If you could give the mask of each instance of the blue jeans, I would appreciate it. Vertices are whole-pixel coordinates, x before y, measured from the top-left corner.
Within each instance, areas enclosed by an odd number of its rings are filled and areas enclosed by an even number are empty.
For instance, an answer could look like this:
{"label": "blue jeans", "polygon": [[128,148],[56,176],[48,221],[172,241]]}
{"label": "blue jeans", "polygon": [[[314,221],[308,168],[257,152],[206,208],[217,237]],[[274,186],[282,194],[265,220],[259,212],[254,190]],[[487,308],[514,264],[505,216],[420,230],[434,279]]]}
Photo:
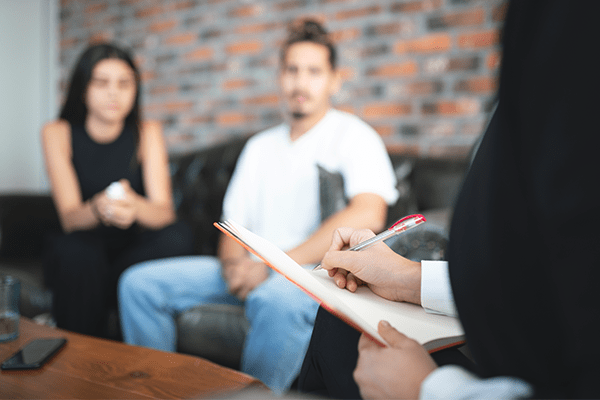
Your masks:
{"label": "blue jeans", "polygon": [[251,292],[244,303],[228,293],[226,284],[222,278],[220,262],[217,258],[209,256],[189,256],[149,261],[132,266],[120,277],[118,289],[120,315],[124,342],[167,351],[175,351],[177,341],[175,315],[198,304],[244,304],[246,316],[250,324],[242,355],[241,367],[242,371],[258,378],[279,395],[287,390],[299,373],[310,339],[318,306],[316,302],[280,274],[273,272],[268,279]]}

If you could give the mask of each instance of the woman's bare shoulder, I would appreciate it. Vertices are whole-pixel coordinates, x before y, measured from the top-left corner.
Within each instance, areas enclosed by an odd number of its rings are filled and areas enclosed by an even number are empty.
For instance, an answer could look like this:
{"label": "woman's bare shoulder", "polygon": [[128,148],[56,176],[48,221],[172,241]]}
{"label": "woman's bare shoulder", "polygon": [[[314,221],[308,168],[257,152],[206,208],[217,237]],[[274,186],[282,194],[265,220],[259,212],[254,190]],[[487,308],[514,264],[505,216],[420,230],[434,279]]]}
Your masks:
{"label": "woman's bare shoulder", "polygon": [[162,125],[160,121],[154,120],[147,120],[141,123],[140,131],[140,135],[142,136],[151,135],[162,135]]}
{"label": "woman's bare shoulder", "polygon": [[52,136],[53,140],[59,140],[67,137],[71,134],[71,129],[69,124],[66,120],[58,119],[60,120],[55,120],[47,123],[43,126],[42,131],[42,136],[45,138]]}

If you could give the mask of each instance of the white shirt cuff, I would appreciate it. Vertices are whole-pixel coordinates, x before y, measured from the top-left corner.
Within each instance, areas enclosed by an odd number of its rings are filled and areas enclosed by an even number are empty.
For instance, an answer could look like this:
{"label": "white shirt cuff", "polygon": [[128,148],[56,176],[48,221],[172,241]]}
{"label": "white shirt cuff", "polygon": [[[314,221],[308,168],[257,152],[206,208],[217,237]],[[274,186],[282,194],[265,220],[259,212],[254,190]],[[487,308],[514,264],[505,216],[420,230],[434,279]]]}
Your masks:
{"label": "white shirt cuff", "polygon": [[422,306],[427,312],[436,313],[457,317],[457,313],[451,288],[448,270],[448,261],[421,261],[421,302]]}
{"label": "white shirt cuff", "polygon": [[422,383],[419,398],[422,399],[449,399],[453,400],[464,399],[515,399],[529,397],[533,395],[533,389],[528,383],[520,379],[513,377],[503,376],[486,379],[482,379],[460,367],[452,365],[442,367],[438,368],[427,377]]}

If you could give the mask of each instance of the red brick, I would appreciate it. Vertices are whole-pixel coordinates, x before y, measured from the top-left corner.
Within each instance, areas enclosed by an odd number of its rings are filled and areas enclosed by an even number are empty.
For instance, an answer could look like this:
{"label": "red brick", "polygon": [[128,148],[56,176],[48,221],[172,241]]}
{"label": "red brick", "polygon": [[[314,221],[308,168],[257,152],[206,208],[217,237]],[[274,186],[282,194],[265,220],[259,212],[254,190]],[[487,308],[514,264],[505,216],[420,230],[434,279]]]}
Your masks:
{"label": "red brick", "polygon": [[494,92],[497,88],[497,80],[492,77],[486,76],[481,76],[467,79],[459,81],[455,86],[455,91],[462,92],[487,93]]}
{"label": "red brick", "polygon": [[427,103],[422,106],[422,110],[423,114],[436,114],[452,116],[455,115],[474,115],[480,111],[480,103],[474,99],[461,99],[457,100],[440,101],[433,103]]}
{"label": "red brick", "polygon": [[162,95],[172,93],[176,93],[179,89],[177,85],[159,85],[161,86],[152,87],[154,88],[150,89],[150,93],[153,95]]}
{"label": "red brick", "polygon": [[[146,2],[148,0],[120,0],[119,3],[120,6],[129,5],[134,5],[142,2]],[[77,1],[81,1],[79,0],[74,0]]]}
{"label": "red brick", "polygon": [[397,42],[394,47],[394,51],[399,54],[410,53],[421,53],[444,52],[449,50],[451,46],[451,39],[449,34],[443,33],[439,34],[434,34],[414,39]]}
{"label": "red brick", "polygon": [[163,7],[159,5],[156,6],[143,8],[137,11],[136,13],[136,17],[139,18],[146,18],[153,17],[162,13],[163,13]]}
{"label": "red brick", "polygon": [[165,21],[161,21],[153,23],[148,28],[150,32],[156,33],[160,33],[168,31],[175,27],[177,24],[177,20],[172,19],[172,20]]}
{"label": "red brick", "polygon": [[361,35],[361,31],[357,28],[349,28],[335,31],[330,34],[333,41],[337,43],[353,40],[357,38]]}
{"label": "red brick", "polygon": [[250,34],[255,34],[264,32],[269,31],[273,31],[278,28],[280,24],[273,22],[269,23],[264,23],[247,25],[243,25],[235,29],[235,33],[245,35]]}
{"label": "red brick", "polygon": [[274,10],[278,12],[282,12],[302,8],[306,4],[305,0],[286,0],[288,1],[283,1],[273,5]]}
{"label": "red brick", "polygon": [[393,64],[389,64],[381,66],[367,72],[367,74],[371,76],[384,77],[390,77],[411,76],[416,74],[418,70],[418,66],[416,62],[412,61],[408,61],[403,63]]}
{"label": "red brick", "polygon": [[171,102],[167,102],[162,104],[162,108],[168,112],[173,113],[187,111],[193,108],[194,104],[194,102],[188,101],[173,101]]}
{"label": "red brick", "polygon": [[196,3],[194,1],[190,0],[183,0],[177,1],[169,0],[167,3],[168,10],[172,10],[174,11],[188,9],[195,7]]}
{"label": "red brick", "polygon": [[232,90],[239,89],[245,87],[251,86],[254,82],[248,79],[229,79],[224,82],[222,86],[224,90]]}
{"label": "red brick", "polygon": [[484,10],[480,7],[463,12],[452,13],[443,15],[438,17],[433,17],[429,19],[427,24],[430,29],[440,29],[452,27],[480,25],[484,23],[485,17]]}
{"label": "red brick", "polygon": [[190,32],[186,32],[188,33],[185,33],[173,35],[165,39],[164,43],[167,45],[186,45],[191,43],[197,40],[197,34]]}
{"label": "red brick", "polygon": [[430,146],[428,150],[428,157],[443,159],[462,160],[466,158],[469,154],[471,150],[472,145],[456,144],[450,142],[448,143],[434,145]]}
{"label": "red brick", "polygon": [[415,12],[430,11],[434,9],[440,8],[442,4],[442,0],[419,0],[417,1],[404,1],[396,3],[391,7],[391,11],[395,12],[406,13]]}
{"label": "red brick", "polygon": [[329,20],[329,16],[321,13],[317,13],[319,14],[304,15],[294,19],[291,23],[294,25],[302,25],[304,21],[308,19],[313,20],[321,24],[326,25]]}
{"label": "red brick", "polygon": [[80,40],[76,37],[73,37],[69,38],[64,38],[60,40],[60,46],[61,50],[62,50],[75,46],[79,41]]}
{"label": "red brick", "polygon": [[421,81],[417,82],[413,82],[407,85],[407,91],[409,95],[429,95],[441,92],[443,89],[443,83],[439,81]]}
{"label": "red brick", "polygon": [[447,66],[447,71],[472,71],[477,70],[480,64],[480,59],[477,57],[456,57],[450,59]]}
{"label": "red brick", "polygon": [[366,29],[366,34],[370,36],[376,36],[389,35],[396,34],[400,32],[400,24],[397,22],[382,24],[371,26]]}
{"label": "red brick", "polygon": [[247,105],[275,105],[279,104],[279,99],[280,101],[279,95],[275,94],[265,94],[267,95],[254,96],[243,100],[243,103]]}
{"label": "red brick", "polygon": [[101,32],[96,32],[91,35],[88,40],[89,44],[94,44],[98,43],[107,42],[111,40],[112,38],[112,34],[106,31],[99,31]]}
{"label": "red brick", "polygon": [[211,123],[215,120],[212,116],[208,115],[199,115],[201,116],[196,116],[185,118],[185,123],[189,125],[202,124],[206,124]]}
{"label": "red brick", "polygon": [[231,126],[242,125],[246,123],[251,122],[255,118],[253,116],[244,114],[239,112],[223,112],[216,116],[216,123],[221,126]]}
{"label": "red brick", "polygon": [[348,19],[368,16],[377,14],[381,13],[381,7],[377,5],[373,5],[371,6],[355,9],[340,11],[336,13],[335,18],[338,20],[343,20]]}
{"label": "red brick", "polygon": [[501,60],[501,55],[499,51],[492,51],[486,58],[486,62],[485,62],[488,69],[492,70],[496,70],[500,66]]}
{"label": "red brick", "polygon": [[506,14],[508,7],[508,1],[506,1],[501,4],[495,7],[492,11],[492,21],[497,22],[502,22],[505,20]]}
{"label": "red brick", "polygon": [[104,11],[108,8],[108,4],[106,3],[95,3],[97,4],[92,4],[87,6],[85,9],[85,13],[88,14],[98,13],[99,12]]}
{"label": "red brick", "polygon": [[140,74],[140,78],[142,82],[147,82],[153,80],[154,78],[155,80],[157,75],[155,71],[142,71]]}
{"label": "red brick", "polygon": [[211,47],[200,47],[185,54],[184,57],[187,60],[195,60],[193,61],[201,60],[212,59],[214,55],[214,49]]}
{"label": "red brick", "polygon": [[340,75],[341,79],[345,81],[352,80],[355,76],[356,74],[354,69],[350,67],[340,67],[339,69],[338,67],[338,72]]}
{"label": "red brick", "polygon": [[391,126],[388,125],[384,126],[373,126],[373,127],[378,134],[383,137],[385,137],[392,136],[394,132],[394,128]]}
{"label": "red brick", "polygon": [[498,44],[499,40],[499,34],[498,30],[489,30],[485,31],[473,33],[463,34],[458,37],[458,43],[459,47],[464,48],[469,48],[473,49],[492,46]]}
{"label": "red brick", "polygon": [[379,103],[365,106],[363,112],[363,116],[366,118],[372,119],[397,116],[410,114],[412,110],[411,104],[393,103]]}
{"label": "red brick", "polygon": [[262,42],[257,40],[249,40],[247,41],[242,41],[226,46],[226,50],[228,54],[235,54],[248,53],[253,54],[257,53],[261,51],[263,46]]}
{"label": "red brick", "polygon": [[229,11],[227,15],[234,18],[243,18],[252,17],[261,14],[263,10],[263,7],[256,4],[252,4],[248,5],[243,5],[233,9]]}
{"label": "red brick", "polygon": [[136,53],[134,56],[134,61],[135,65],[139,68],[143,68],[143,67],[146,63],[147,59],[142,55],[140,53]]}

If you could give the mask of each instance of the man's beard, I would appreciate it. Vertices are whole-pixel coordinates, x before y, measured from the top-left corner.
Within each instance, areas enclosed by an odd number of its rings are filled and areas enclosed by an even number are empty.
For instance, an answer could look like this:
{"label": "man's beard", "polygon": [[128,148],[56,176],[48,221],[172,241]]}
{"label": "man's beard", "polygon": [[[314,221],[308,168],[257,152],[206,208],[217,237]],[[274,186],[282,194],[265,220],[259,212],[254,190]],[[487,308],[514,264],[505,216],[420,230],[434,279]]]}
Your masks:
{"label": "man's beard", "polygon": [[291,114],[292,118],[296,120],[300,120],[305,118],[307,115],[306,113],[298,111],[293,111]]}

